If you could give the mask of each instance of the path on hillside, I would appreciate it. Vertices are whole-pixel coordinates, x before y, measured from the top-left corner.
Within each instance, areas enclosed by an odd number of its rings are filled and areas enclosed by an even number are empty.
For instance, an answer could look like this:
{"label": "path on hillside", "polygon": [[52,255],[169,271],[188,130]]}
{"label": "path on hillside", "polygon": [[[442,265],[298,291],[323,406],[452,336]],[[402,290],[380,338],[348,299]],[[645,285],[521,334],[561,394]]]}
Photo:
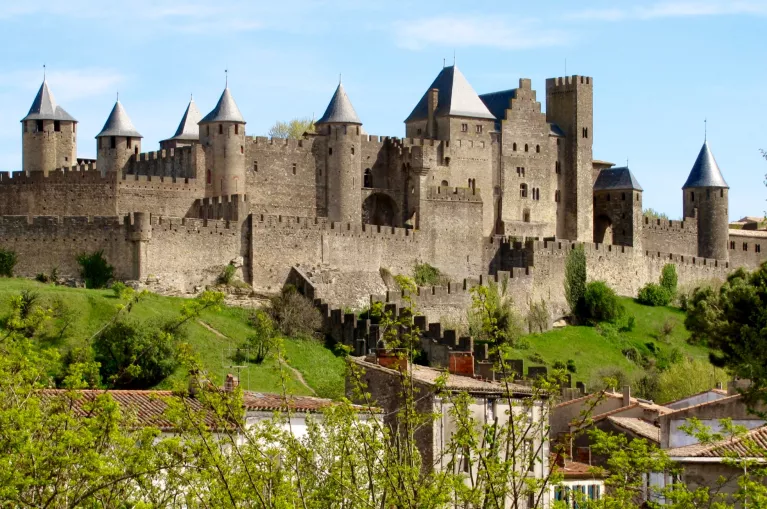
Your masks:
{"label": "path on hillside", "polygon": [[[278,359],[282,366],[292,372],[295,379],[307,389],[312,395],[317,396],[316,392],[305,380],[302,374],[299,370],[287,363],[283,358]],[[198,323],[213,334],[222,338],[232,340],[230,338],[207,323],[202,320],[198,319]]]}

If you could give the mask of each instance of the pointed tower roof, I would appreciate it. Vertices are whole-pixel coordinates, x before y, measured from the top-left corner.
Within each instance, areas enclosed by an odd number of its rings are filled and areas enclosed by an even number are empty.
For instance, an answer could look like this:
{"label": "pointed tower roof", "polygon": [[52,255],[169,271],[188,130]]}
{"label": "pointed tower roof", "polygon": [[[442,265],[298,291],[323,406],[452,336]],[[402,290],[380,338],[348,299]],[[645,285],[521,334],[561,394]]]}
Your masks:
{"label": "pointed tower roof", "polygon": [[199,140],[199,128],[198,124],[201,119],[201,115],[193,99],[191,99],[178,127],[174,135],[171,139],[174,140]]}
{"label": "pointed tower roof", "polygon": [[723,177],[714,157],[706,140],[703,145],[685,184],[682,189],[701,187],[730,188]]}
{"label": "pointed tower roof", "polygon": [[246,123],[227,85],[223,92],[215,108],[202,119],[199,123],[226,122],[231,122]]}
{"label": "pointed tower roof", "polygon": [[434,88],[439,89],[436,116],[442,116],[446,115],[478,118],[495,119],[495,116],[491,113],[461,72],[454,64],[453,66],[444,67],[408,117],[405,122],[424,120],[428,119],[428,91]]}
{"label": "pointed tower roof", "polygon": [[335,92],[322,117],[315,123],[320,124],[325,123],[362,124],[342,84],[340,82]]}
{"label": "pointed tower roof", "polygon": [[143,137],[134,127],[131,120],[119,100],[117,100],[105,124],[101,131],[96,137],[115,136],[119,136],[137,138]]}
{"label": "pointed tower roof", "polygon": [[49,88],[46,80],[44,80],[39,90],[27,115],[21,121],[32,120],[53,120],[77,122],[73,117],[57,104]]}

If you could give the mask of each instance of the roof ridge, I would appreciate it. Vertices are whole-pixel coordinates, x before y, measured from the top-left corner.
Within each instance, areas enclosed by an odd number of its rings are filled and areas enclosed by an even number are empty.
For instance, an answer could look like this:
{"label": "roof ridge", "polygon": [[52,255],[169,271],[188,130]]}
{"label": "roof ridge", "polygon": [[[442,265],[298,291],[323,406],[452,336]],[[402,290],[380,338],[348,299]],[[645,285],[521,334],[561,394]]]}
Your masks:
{"label": "roof ridge", "polygon": [[228,86],[227,86],[222,93],[216,105],[213,110],[203,117],[200,123],[223,122],[229,122],[246,123],[232,95]]}
{"label": "roof ridge", "polygon": [[324,113],[320,119],[316,121],[317,124],[328,123],[362,124],[342,84],[339,83]]}
{"label": "roof ridge", "polygon": [[433,81],[407,118],[405,122],[424,120],[428,119],[428,101],[429,91],[435,88],[439,90],[438,97],[436,115],[445,116],[458,116],[472,118],[483,118],[497,120],[458,68],[456,65],[444,67]]}

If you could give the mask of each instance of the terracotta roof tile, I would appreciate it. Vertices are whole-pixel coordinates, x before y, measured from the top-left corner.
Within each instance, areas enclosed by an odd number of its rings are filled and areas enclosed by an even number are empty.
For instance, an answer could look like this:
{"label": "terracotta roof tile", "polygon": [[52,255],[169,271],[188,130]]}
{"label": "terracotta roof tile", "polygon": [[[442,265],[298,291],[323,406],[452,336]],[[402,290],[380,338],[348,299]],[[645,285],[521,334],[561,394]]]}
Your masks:
{"label": "terracotta roof tile", "polygon": [[767,438],[767,426],[763,426],[747,432],[743,437],[733,438],[729,438],[710,444],[694,444],[670,449],[666,450],[669,456],[678,458],[685,457],[696,457],[719,458],[735,456],[741,458],[750,457],[754,456],[744,442],[752,440],[761,453],[761,457],[767,459]]}
{"label": "terracotta roof tile", "polygon": [[640,418],[630,417],[610,416],[606,418],[611,422],[622,428],[648,439],[658,443],[660,442],[660,428],[651,423]]}

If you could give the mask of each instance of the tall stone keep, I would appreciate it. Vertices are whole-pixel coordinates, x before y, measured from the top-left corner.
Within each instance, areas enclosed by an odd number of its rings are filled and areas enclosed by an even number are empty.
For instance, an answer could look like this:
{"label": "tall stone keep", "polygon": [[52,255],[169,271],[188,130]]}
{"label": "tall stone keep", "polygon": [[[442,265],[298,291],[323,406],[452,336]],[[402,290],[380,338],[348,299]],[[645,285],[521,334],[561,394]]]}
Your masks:
{"label": "tall stone keep", "polygon": [[205,151],[206,167],[206,189],[208,195],[213,196],[240,194],[245,192],[245,121],[227,85],[215,108],[199,122],[199,139]]}
{"label": "tall stone keep", "polygon": [[565,209],[563,230],[566,238],[590,243],[593,239],[593,218],[592,196],[593,176],[592,172],[593,102],[593,78],[574,75],[565,77],[546,79],[546,114],[548,122],[556,123],[564,132],[566,137],[558,142],[564,144],[564,186],[562,190],[562,198]]}
{"label": "tall stone keep", "polygon": [[727,244],[729,239],[728,198],[729,187],[724,179],[707,143],[705,141],[683,188],[683,205],[684,217],[696,218],[698,226],[698,256],[726,261],[729,257]]}
{"label": "tall stone keep", "polygon": [[23,170],[27,175],[34,172],[42,172],[46,175],[51,171],[57,168],[72,166],[76,164],[76,131],[77,121],[60,106],[58,106],[49,88],[48,83],[44,80],[27,115],[21,121],[22,126]]}
{"label": "tall stone keep", "polygon": [[117,100],[101,132],[96,136],[97,142],[97,167],[102,175],[123,171],[131,158],[136,156],[140,153],[142,135],[136,130],[122,104]]}
{"label": "tall stone keep", "polygon": [[319,134],[324,135],[327,142],[326,152],[327,164],[327,206],[329,221],[361,224],[362,213],[361,190],[363,184],[361,170],[361,144],[362,124],[353,107],[342,85],[340,82],[324,114],[316,123]]}

